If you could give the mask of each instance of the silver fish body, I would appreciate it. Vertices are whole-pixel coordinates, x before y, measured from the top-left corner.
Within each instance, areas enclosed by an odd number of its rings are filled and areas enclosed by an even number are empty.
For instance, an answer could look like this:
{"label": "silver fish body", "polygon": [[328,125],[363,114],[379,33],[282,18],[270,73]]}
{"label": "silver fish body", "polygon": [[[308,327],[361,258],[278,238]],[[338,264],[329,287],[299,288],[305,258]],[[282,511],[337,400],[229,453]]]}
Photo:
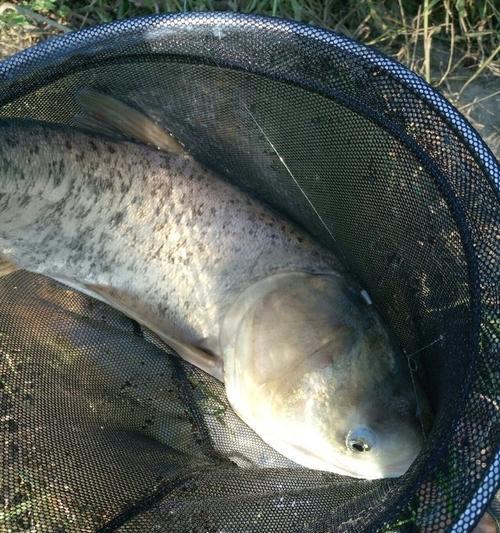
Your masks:
{"label": "silver fish body", "polygon": [[363,300],[360,289],[341,269],[337,259],[299,228],[246,193],[228,183],[185,154],[159,152],[131,142],[117,142],[73,130],[53,128],[37,124],[11,121],[0,123],[0,256],[20,268],[46,275],[113,305],[157,333],[185,358],[225,382],[229,401],[237,413],[267,442],[288,457],[304,465],[362,478],[401,476],[422,447],[420,426],[416,416],[417,399],[400,353],[395,349],[373,307]]}
{"label": "silver fish body", "polygon": [[337,262],[333,256],[315,244],[308,235],[279,217],[252,198],[233,187],[185,155],[173,155],[151,150],[133,143],[104,141],[79,132],[18,123],[3,125],[1,129],[0,152],[7,170],[0,178],[1,210],[0,244],[11,261],[27,270],[44,274],[92,293],[91,286],[115,289],[115,297],[134,304],[151,327],[193,344],[206,340],[216,344],[222,318],[236,295],[257,280],[276,272],[293,271],[330,272]]}

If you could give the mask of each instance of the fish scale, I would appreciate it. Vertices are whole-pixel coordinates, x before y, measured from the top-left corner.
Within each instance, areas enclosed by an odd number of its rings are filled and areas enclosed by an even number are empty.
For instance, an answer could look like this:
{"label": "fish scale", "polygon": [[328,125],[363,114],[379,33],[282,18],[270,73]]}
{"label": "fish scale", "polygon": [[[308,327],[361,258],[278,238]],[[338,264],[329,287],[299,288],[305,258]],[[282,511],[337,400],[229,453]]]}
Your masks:
{"label": "fish scale", "polygon": [[182,357],[223,382],[232,408],[261,438],[286,457],[307,467],[368,479],[398,476],[405,472],[420,450],[422,437],[418,412],[425,413],[426,398],[412,384],[405,361],[362,289],[340,265],[336,257],[289,220],[195,161],[177,142],[144,115],[113,98],[90,90],[79,95],[93,124],[156,147],[162,151],[135,142],[119,141],[73,129],[15,120],[0,121],[0,275],[7,275],[18,267],[45,275],[109,304],[156,333]]}
{"label": "fish scale", "polygon": [[[10,158],[0,186],[6,192],[4,183],[23,181],[23,190],[3,201],[0,234],[1,251],[22,268],[63,280],[102,286],[123,287],[148,303],[148,318],[155,325],[163,314],[162,327],[191,343],[206,337],[218,337],[220,322],[234,294],[240,292],[255,280],[270,273],[298,269],[312,272],[331,271],[338,262],[335,257],[317,246],[305,232],[278,217],[248,195],[233,187],[189,157],[172,155],[127,142],[100,141],[85,133],[19,123],[7,123],[0,128],[0,146],[9,147],[8,153],[0,147],[2,160]],[[19,180],[15,169],[20,167],[21,158],[26,166],[38,169],[31,179]]]}

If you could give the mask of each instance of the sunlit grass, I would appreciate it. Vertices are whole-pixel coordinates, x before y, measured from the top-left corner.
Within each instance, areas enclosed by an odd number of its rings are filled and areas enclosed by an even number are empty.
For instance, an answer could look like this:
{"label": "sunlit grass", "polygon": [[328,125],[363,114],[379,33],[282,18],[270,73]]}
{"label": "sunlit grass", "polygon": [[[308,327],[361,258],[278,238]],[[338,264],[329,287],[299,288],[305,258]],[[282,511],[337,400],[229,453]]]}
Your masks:
{"label": "sunlit grass", "polygon": [[228,11],[275,16],[312,24],[337,31],[375,47],[398,60],[438,88],[464,113],[495,152],[500,154],[500,135],[495,110],[500,100],[500,7],[495,0],[354,0],[88,0],[0,0],[0,58],[5,57],[51,36],[114,20],[151,14],[187,11]]}
{"label": "sunlit grass", "polygon": [[[475,99],[461,101],[460,98],[466,89],[483,77],[500,77],[500,20],[499,3],[495,0],[354,0],[74,0],[13,0],[6,2],[0,1],[0,58],[52,36],[113,20],[156,13],[187,11],[233,11],[283,17],[335,30],[382,50],[424,77],[429,82],[455,96],[462,112],[469,114],[478,106],[492,102],[500,93],[496,89]],[[15,531],[30,527],[33,516],[42,515],[47,508],[57,509],[56,517],[70,530],[84,527],[67,508],[66,503],[53,495],[53,489],[36,485],[36,481],[20,477],[16,491],[11,500],[6,500],[0,510],[0,529]],[[207,411],[220,422],[224,421],[225,404],[199,382],[198,387],[205,396]],[[403,526],[416,521],[413,501],[401,518],[386,530],[397,531]],[[482,367],[479,374],[486,390],[492,390],[499,377],[489,367]],[[437,477],[437,483],[444,494],[452,494],[452,488],[445,476]],[[453,501],[451,497],[446,500],[449,514],[455,514],[459,511],[453,508]],[[499,329],[498,320],[487,325],[497,333]],[[10,392],[0,378],[0,388]]]}
{"label": "sunlit grass", "polygon": [[187,11],[234,11],[284,17],[336,30],[386,51],[432,81],[433,67],[437,60],[433,55],[435,47],[446,52],[438,82],[462,65],[469,68],[472,77],[476,72],[486,70],[499,74],[500,15],[498,5],[494,0],[426,0],[419,2],[404,0],[200,0],[93,0],[89,1],[47,0],[12,0],[0,4],[0,25],[5,32],[17,28],[34,32],[34,38],[42,38],[47,35],[123,18],[156,13]]}

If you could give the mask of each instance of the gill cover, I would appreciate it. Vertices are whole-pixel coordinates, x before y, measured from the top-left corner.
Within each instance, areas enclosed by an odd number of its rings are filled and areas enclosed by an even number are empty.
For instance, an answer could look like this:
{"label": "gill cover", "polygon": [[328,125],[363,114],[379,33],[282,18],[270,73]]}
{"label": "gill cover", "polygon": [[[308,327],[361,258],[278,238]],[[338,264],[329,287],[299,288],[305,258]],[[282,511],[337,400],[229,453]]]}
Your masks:
{"label": "gill cover", "polygon": [[224,361],[224,379],[227,390],[238,390],[241,386],[262,388],[278,381],[288,383],[295,376],[302,374],[312,367],[329,365],[331,354],[344,352],[352,341],[354,333],[345,320],[344,278],[340,274],[316,275],[300,272],[288,272],[273,275],[259,281],[248,288],[238,297],[223,320],[220,337],[220,344]]}
{"label": "gill cover", "polygon": [[[399,476],[406,471],[420,449],[421,441],[415,417],[412,413],[412,386],[399,356],[375,311],[363,297],[360,287],[343,274],[314,275],[302,272],[291,272],[272,275],[250,286],[236,299],[222,323],[220,345],[224,362],[224,380],[229,401],[239,416],[276,450],[303,466],[368,479]],[[411,406],[400,414],[397,405]]]}

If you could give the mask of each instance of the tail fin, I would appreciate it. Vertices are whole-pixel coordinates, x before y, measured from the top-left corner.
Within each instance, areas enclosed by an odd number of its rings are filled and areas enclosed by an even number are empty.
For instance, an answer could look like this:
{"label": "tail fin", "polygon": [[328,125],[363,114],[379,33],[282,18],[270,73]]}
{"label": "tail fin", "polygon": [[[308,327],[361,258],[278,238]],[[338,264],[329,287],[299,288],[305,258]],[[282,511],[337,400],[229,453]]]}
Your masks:
{"label": "tail fin", "polygon": [[83,115],[76,117],[77,122],[98,131],[110,132],[117,132],[169,153],[174,154],[185,154],[185,148],[167,132],[144,114],[111,96],[86,87],[78,93],[78,99]]}

